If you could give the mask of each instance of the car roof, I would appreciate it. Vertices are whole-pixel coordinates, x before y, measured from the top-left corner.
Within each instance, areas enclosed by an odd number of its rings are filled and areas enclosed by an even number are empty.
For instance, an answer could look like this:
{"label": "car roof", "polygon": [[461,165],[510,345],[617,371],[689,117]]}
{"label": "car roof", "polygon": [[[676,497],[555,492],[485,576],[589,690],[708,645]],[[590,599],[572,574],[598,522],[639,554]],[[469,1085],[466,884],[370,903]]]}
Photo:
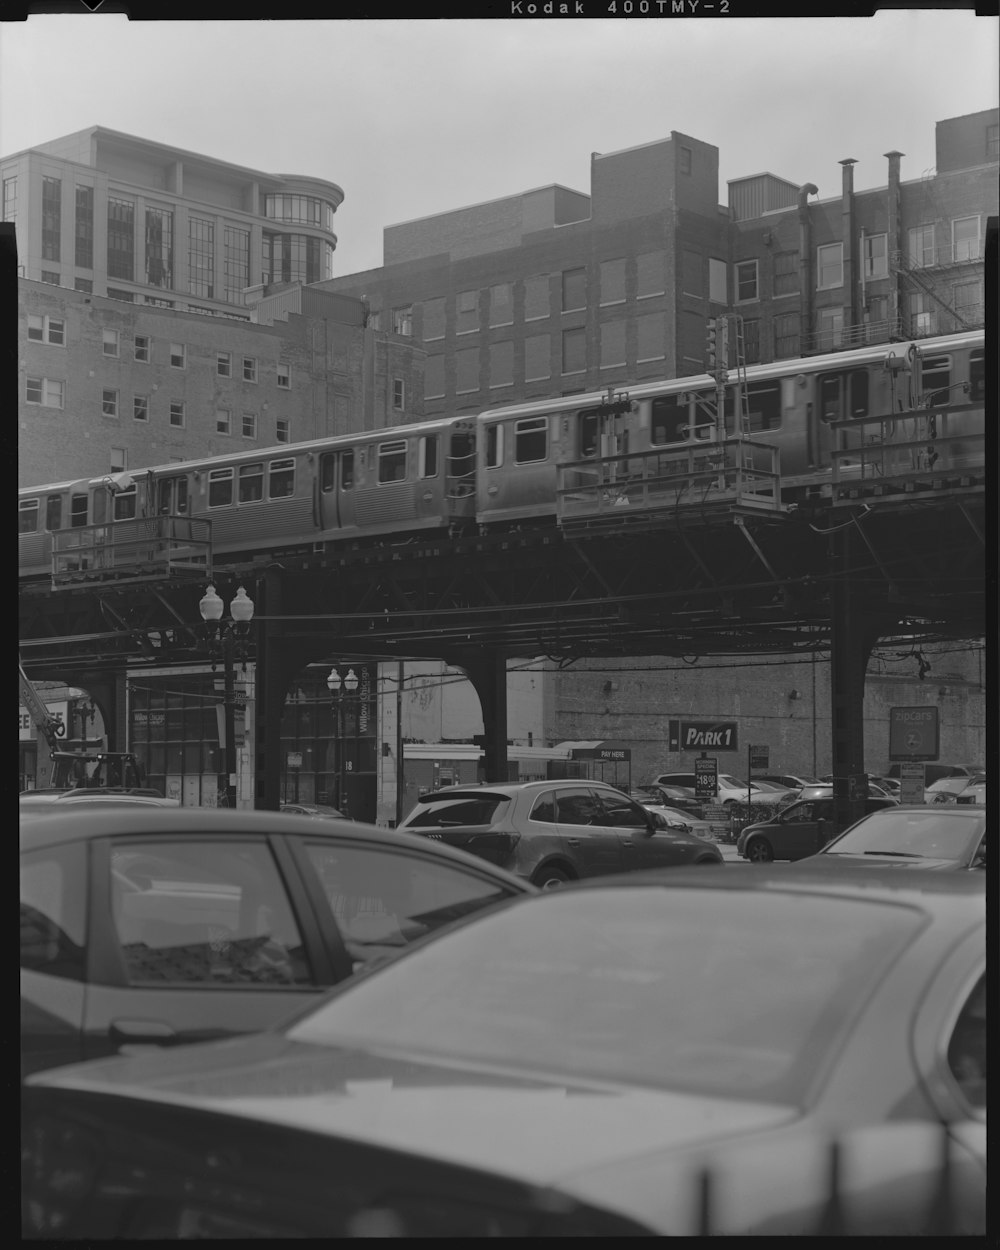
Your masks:
{"label": "car roof", "polygon": [[473,868],[525,890],[527,882],[473,854],[413,835],[344,819],[318,820],[296,813],[250,810],[230,810],[194,807],[178,808],[101,806],[99,811],[82,804],[74,805],[71,817],[66,807],[57,812],[41,812],[20,824],[19,841],[21,852],[107,836],[156,835],[175,837],[226,837],[279,835],[358,842],[362,841],[452,861],[457,865]]}
{"label": "car roof", "polygon": [[594,787],[625,796],[625,792],[605,782],[583,778],[560,778],[553,779],[518,782],[498,782],[466,783],[459,785],[445,787],[422,794],[418,800],[424,803],[461,795],[465,796],[486,793],[491,793],[509,797],[519,793],[541,792],[554,787],[567,786],[578,787],[583,786]]}

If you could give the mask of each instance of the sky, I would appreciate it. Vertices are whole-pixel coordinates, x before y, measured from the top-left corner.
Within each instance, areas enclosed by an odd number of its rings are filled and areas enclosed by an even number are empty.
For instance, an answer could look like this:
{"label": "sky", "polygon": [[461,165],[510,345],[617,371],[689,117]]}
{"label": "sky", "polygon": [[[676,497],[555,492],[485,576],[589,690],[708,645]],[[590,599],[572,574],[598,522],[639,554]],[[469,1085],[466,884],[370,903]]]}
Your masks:
{"label": "sky", "polygon": [[[855,158],[855,190],[886,185],[886,151],[901,150],[904,182],[934,171],[935,122],[997,106],[1000,75],[1000,20],[955,7],[884,11],[872,17],[739,17],[744,0],[725,0],[731,13],[715,18],[530,17],[363,20],[189,20],[130,22],[123,14],[36,14],[23,21],[0,20],[0,155],[6,155],[97,124],[265,172],[307,175],[336,183],[346,194],[335,220],[337,275],[380,267],[385,226],[556,183],[589,194],[591,153],[607,153],[663,139],[676,129],[719,148],[719,201],[727,202],[726,180],[767,171],[797,184],[815,183],[821,199],[840,195],[842,158]],[[604,0],[582,0],[588,13],[612,7]]]}

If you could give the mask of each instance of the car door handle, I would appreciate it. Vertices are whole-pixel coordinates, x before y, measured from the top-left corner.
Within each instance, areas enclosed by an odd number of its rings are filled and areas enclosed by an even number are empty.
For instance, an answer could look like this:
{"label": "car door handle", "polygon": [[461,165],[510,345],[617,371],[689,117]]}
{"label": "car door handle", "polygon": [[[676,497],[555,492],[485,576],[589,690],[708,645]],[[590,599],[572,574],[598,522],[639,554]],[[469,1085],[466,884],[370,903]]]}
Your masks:
{"label": "car door handle", "polygon": [[109,1033],[113,1041],[118,1044],[128,1044],[167,1045],[176,1038],[175,1030],[164,1022],[152,1020],[128,1019],[118,1019],[111,1022]]}
{"label": "car door handle", "polygon": [[634,843],[629,839],[624,839],[620,842],[623,848],[630,849],[634,849]]}
{"label": "car door handle", "polygon": [[576,847],[580,845],[580,838],[567,838],[567,843],[568,845]]}

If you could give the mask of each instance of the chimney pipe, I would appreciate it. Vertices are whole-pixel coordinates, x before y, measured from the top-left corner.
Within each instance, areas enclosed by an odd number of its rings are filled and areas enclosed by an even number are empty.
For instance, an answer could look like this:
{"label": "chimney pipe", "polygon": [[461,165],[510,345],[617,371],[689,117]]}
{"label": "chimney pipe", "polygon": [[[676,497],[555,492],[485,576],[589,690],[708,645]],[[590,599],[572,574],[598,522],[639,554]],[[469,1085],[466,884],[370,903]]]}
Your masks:
{"label": "chimney pipe", "polygon": [[860,263],[855,255],[854,242],[854,204],[853,165],[858,162],[853,158],[847,158],[839,162],[842,166],[842,229],[844,282],[843,297],[843,318],[846,341],[850,342],[850,336],[860,320],[857,308],[857,292],[860,270]]}
{"label": "chimney pipe", "polygon": [[889,163],[887,196],[888,201],[887,251],[890,277],[889,304],[888,312],[891,332],[897,336],[901,331],[901,272],[904,268],[903,235],[901,208],[901,158],[904,154],[894,150],[884,154]]}
{"label": "chimney pipe", "polygon": [[808,195],[818,195],[818,188],[815,184],[807,183],[800,188],[798,194],[799,243],[800,313],[800,354],[806,354],[805,344],[812,341],[812,306],[813,292],[811,254],[811,228],[807,201]]}

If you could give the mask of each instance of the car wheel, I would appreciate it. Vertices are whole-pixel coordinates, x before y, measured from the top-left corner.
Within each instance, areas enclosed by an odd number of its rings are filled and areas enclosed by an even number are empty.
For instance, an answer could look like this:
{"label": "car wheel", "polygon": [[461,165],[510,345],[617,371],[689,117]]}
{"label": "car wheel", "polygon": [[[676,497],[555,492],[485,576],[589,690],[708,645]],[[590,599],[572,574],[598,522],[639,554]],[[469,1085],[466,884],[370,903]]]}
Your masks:
{"label": "car wheel", "polygon": [[746,858],[752,862],[765,863],[774,861],[774,853],[771,844],[764,838],[756,838],[751,840],[745,849]]}
{"label": "car wheel", "polygon": [[539,871],[533,879],[533,884],[544,890],[552,890],[572,879],[567,872],[557,867],[548,867]]}

